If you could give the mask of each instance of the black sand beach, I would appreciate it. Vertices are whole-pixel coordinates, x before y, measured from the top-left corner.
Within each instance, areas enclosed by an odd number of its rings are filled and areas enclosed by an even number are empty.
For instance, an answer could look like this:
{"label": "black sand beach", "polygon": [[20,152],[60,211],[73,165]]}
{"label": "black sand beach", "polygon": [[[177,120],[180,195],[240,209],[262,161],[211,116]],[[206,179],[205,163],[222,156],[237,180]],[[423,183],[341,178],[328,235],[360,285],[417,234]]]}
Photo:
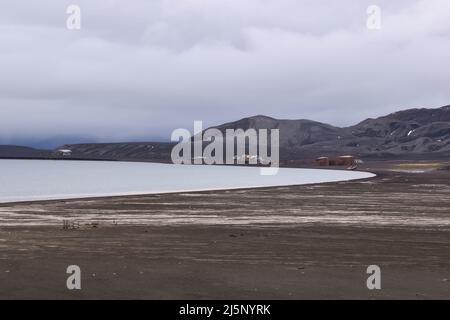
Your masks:
{"label": "black sand beach", "polygon": [[[344,298],[359,299],[450,299],[450,172],[447,164],[423,163],[419,164],[368,162],[364,168],[379,175],[374,179],[314,185],[242,190],[206,192],[9,204],[0,204],[0,214],[10,225],[0,226],[0,299],[79,299],[340,299]],[[366,267],[373,264],[380,265],[382,274],[382,290],[368,290],[366,286]],[[82,271],[82,289],[70,291],[66,287],[67,265],[79,265]],[[63,219],[76,228],[63,231]]]}

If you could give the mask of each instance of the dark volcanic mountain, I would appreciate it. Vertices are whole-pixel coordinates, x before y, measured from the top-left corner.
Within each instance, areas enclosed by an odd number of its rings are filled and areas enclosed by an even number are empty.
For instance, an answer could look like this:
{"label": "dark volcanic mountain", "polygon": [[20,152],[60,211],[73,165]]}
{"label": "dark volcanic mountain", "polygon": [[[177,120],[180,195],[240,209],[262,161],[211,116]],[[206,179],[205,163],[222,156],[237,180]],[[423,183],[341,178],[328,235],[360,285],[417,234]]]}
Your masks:
{"label": "dark volcanic mountain", "polygon": [[[282,160],[310,159],[320,156],[332,156],[349,154],[364,158],[441,158],[450,156],[450,105],[436,109],[411,109],[397,112],[374,119],[367,119],[353,126],[341,128],[322,123],[309,120],[280,120],[260,115],[228,123],[215,127],[223,132],[227,129],[280,129],[280,156]],[[132,160],[170,162],[170,153],[174,143],[146,142],[137,142],[133,143],[73,144],[59,147],[73,150],[72,158],[87,159]],[[49,152],[32,149],[27,150],[16,147],[10,147],[0,146],[0,157],[11,156],[11,154],[23,155],[29,153],[34,157],[40,154],[44,156]]]}
{"label": "dark volcanic mountain", "polygon": [[347,128],[359,144],[358,152],[363,155],[376,156],[382,155],[393,156],[419,156],[423,155],[428,156],[444,157],[450,155],[450,105],[435,109],[412,109],[396,112],[383,117],[372,119],[367,119],[357,125]]}
{"label": "dark volcanic mountain", "polygon": [[450,156],[450,105],[436,109],[411,109],[394,113],[374,119],[367,119],[356,125],[349,127],[341,128],[318,122],[307,120],[279,120],[264,116],[256,116],[225,124],[217,127],[222,131],[239,128],[245,129],[252,128],[259,129],[263,128],[280,130],[280,157],[285,160],[300,159],[306,159],[323,155],[329,156],[347,154],[355,155],[361,157],[394,158],[446,157]]}
{"label": "dark volcanic mountain", "polygon": [[339,137],[342,138],[348,135],[346,131],[340,128],[326,124],[309,120],[280,120],[260,115],[248,118],[245,118],[235,122],[227,123],[217,127],[215,127],[223,132],[227,129],[247,129],[251,128],[256,129],[279,129],[280,133],[280,146],[291,148],[315,143],[323,141],[330,141]]}

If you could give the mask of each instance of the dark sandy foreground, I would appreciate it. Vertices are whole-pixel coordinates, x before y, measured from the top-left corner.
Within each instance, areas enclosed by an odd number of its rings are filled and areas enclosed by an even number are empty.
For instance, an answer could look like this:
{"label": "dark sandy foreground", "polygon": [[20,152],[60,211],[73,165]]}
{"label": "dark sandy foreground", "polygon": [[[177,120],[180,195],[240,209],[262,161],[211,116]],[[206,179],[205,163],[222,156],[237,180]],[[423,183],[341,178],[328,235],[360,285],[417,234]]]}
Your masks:
{"label": "dark sandy foreground", "polygon": [[[339,298],[364,299],[368,298],[409,299],[450,299],[450,173],[446,167],[423,173],[391,172],[388,167],[374,164],[370,169],[380,175],[376,179],[308,186],[127,197],[0,205],[0,215],[3,225],[0,229],[0,299],[32,298],[143,299],[330,299]],[[380,265],[382,272],[382,289],[370,291],[366,286],[366,267],[372,264]],[[66,287],[67,265],[79,265],[82,271],[82,290],[69,291]],[[80,225],[76,230],[62,230],[62,218]],[[16,225],[23,217],[25,225]]]}

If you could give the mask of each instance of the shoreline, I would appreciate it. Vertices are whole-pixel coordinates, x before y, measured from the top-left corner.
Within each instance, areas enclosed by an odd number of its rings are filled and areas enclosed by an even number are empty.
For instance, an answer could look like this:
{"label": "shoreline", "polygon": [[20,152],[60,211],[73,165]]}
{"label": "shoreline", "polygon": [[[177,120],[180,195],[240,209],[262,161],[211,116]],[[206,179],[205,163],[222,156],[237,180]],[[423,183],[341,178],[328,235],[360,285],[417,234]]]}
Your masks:
{"label": "shoreline", "polygon": [[287,187],[304,186],[329,184],[350,181],[360,181],[369,180],[378,177],[376,173],[367,172],[374,175],[370,177],[358,178],[346,180],[331,181],[314,183],[296,184],[283,185],[263,186],[236,187],[234,188],[219,188],[197,189],[190,189],[173,191],[159,192],[143,192],[133,193],[135,192],[115,194],[92,196],[92,195],[68,197],[69,198],[46,198],[34,200],[26,200],[8,201],[4,202],[0,199],[0,208],[5,205],[14,204],[23,204],[21,205],[40,203],[48,203],[72,201],[91,200],[105,200],[125,197],[137,197],[142,196],[142,197],[154,195],[178,194],[189,193],[205,193],[219,191],[236,191],[262,189],[269,189],[283,187]]}

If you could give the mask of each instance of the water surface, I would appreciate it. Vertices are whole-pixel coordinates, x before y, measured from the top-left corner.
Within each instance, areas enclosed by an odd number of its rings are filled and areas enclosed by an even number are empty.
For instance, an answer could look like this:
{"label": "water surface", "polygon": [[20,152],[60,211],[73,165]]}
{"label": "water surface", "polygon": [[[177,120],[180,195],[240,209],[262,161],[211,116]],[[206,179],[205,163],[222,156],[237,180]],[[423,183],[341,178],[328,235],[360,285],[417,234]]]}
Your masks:
{"label": "water surface", "polygon": [[149,163],[97,161],[26,160],[0,160],[0,202],[6,202],[93,197],[122,195],[143,194],[244,188],[295,185],[339,181],[374,177],[372,173],[352,171],[312,169],[280,168],[278,174],[273,176],[261,176],[259,168],[254,167],[191,165],[180,165]]}

